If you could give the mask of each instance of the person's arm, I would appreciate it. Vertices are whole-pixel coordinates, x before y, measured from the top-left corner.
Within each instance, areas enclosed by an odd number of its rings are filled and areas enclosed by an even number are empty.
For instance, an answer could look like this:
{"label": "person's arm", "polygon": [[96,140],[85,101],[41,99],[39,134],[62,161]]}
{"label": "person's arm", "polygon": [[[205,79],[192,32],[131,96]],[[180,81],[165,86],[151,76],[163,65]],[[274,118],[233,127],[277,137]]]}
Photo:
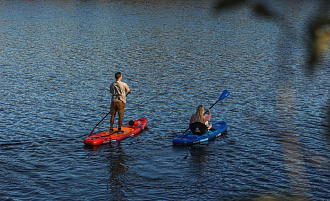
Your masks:
{"label": "person's arm", "polygon": [[132,92],[126,83],[125,91],[129,93],[133,93]]}
{"label": "person's arm", "polygon": [[207,111],[209,114],[207,115],[205,115],[205,121],[210,121],[211,115],[209,108]]}
{"label": "person's arm", "polygon": [[189,124],[195,123],[194,122],[194,115],[192,115],[190,119],[190,123]]}
{"label": "person's arm", "polygon": [[113,94],[113,84],[111,84],[110,87],[110,93]]}

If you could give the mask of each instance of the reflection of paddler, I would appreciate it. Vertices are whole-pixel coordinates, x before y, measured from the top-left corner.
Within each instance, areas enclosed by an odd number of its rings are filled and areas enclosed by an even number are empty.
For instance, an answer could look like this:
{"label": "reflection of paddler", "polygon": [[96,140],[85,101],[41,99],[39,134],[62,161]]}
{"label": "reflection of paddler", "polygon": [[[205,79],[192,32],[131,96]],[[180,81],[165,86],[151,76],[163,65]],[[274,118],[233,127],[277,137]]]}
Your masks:
{"label": "reflection of paddler", "polygon": [[129,167],[125,164],[127,160],[127,157],[119,143],[118,146],[110,146],[110,150],[108,160],[109,158],[109,168],[110,176],[109,180],[110,184],[109,188],[115,200],[121,200],[125,195],[125,190],[124,192],[123,186],[125,186],[127,181],[126,182],[125,174]]}
{"label": "reflection of paddler", "polygon": [[126,83],[121,81],[122,77],[121,72],[117,72],[115,75],[116,81],[111,84],[110,89],[110,93],[112,94],[112,98],[111,102],[110,111],[111,116],[110,121],[110,132],[113,132],[113,128],[114,120],[116,113],[118,112],[119,119],[118,120],[118,131],[116,132],[123,132],[121,129],[124,113],[126,101],[126,92],[131,93],[133,92],[131,91]]}

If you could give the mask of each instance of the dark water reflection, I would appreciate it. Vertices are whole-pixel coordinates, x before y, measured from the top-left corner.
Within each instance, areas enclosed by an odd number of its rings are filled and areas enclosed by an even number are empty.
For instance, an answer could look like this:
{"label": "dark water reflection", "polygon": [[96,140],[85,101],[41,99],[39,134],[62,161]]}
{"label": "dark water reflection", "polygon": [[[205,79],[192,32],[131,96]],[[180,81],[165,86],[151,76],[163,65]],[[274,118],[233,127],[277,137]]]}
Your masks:
{"label": "dark water reflection", "polygon": [[[134,1],[5,1],[0,3],[0,40],[1,44],[0,65],[0,105],[0,173],[2,181],[0,185],[0,199],[27,200],[227,200],[251,199],[270,195],[280,200],[298,198],[305,200],[327,200],[329,193],[329,144],[325,109],[329,99],[329,57],[313,76],[305,75],[305,57],[303,28],[318,1],[302,5],[299,11],[291,12],[287,19],[289,23],[267,22],[251,15],[249,5],[235,12],[226,11],[216,16],[211,11],[212,2],[158,1],[141,3]],[[136,137],[125,140],[120,145],[114,144],[87,150],[83,145],[83,140],[99,120],[108,112],[109,96],[108,87],[115,71],[121,71],[134,93],[128,97],[125,121],[147,116],[149,129]],[[204,146],[191,148],[172,147],[171,140],[186,129],[189,117],[197,105],[211,106],[225,88],[232,94],[212,109],[212,122],[224,120],[228,123],[228,134]],[[290,8],[274,3],[274,8],[284,13]],[[98,131],[108,128],[108,118],[99,126]],[[297,25],[293,19],[302,18]]]}
{"label": "dark water reflection", "polygon": [[111,145],[109,152],[108,161],[109,159],[109,166],[110,176],[109,180],[110,182],[107,187],[110,191],[113,196],[113,199],[118,200],[125,197],[125,194],[130,193],[125,191],[125,185],[128,181],[129,182],[127,177],[125,177],[125,173],[129,170],[129,166],[125,164],[128,163],[128,158],[125,154],[123,148],[122,150],[121,145],[116,146],[116,144],[113,148]]}

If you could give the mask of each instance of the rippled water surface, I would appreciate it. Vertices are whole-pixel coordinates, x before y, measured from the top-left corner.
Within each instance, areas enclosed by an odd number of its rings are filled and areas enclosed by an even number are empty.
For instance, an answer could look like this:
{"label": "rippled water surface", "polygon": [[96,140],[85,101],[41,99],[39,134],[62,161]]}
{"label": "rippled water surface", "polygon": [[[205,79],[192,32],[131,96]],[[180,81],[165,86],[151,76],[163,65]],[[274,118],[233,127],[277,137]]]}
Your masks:
{"label": "rippled water surface", "polygon": [[[254,16],[250,5],[233,10],[225,10],[217,14],[212,12],[212,2],[202,1],[133,1],[129,0],[107,1],[20,1],[0,1],[0,133],[0,200],[240,200],[268,196],[280,199],[327,200],[330,194],[329,153],[329,140],[327,136],[326,107],[329,99],[330,77],[329,56],[312,75],[306,74],[305,29],[319,1],[298,3],[299,10],[290,5],[272,4],[272,8],[284,16],[286,21],[268,21]],[[108,89],[116,71],[123,72],[123,81],[127,82],[133,91],[128,97],[124,122],[145,116],[148,120],[148,130],[133,138],[126,139],[119,144],[106,145],[93,149],[84,147],[83,140],[108,111],[110,95]],[[172,146],[172,139],[187,129],[190,115],[200,103],[209,108],[226,88],[231,95],[211,109],[212,122],[224,120],[228,125],[228,133],[205,146],[188,148]],[[108,129],[110,119],[105,119],[96,130]]]}

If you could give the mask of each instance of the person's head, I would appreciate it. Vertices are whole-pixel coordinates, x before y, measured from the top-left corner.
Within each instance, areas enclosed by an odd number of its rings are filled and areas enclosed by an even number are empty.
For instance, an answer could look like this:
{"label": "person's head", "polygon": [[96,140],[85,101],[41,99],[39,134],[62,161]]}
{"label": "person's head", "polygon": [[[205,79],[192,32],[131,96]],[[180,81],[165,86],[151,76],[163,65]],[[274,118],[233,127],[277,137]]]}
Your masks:
{"label": "person's head", "polygon": [[118,80],[122,77],[121,72],[117,72],[116,74],[115,72],[115,76],[116,80]]}
{"label": "person's head", "polygon": [[198,122],[204,123],[204,107],[201,105],[200,104],[197,108],[195,115],[195,121]]}
{"label": "person's head", "polygon": [[202,116],[204,113],[204,107],[201,105],[200,104],[197,108],[196,113],[196,115],[198,115]]}

